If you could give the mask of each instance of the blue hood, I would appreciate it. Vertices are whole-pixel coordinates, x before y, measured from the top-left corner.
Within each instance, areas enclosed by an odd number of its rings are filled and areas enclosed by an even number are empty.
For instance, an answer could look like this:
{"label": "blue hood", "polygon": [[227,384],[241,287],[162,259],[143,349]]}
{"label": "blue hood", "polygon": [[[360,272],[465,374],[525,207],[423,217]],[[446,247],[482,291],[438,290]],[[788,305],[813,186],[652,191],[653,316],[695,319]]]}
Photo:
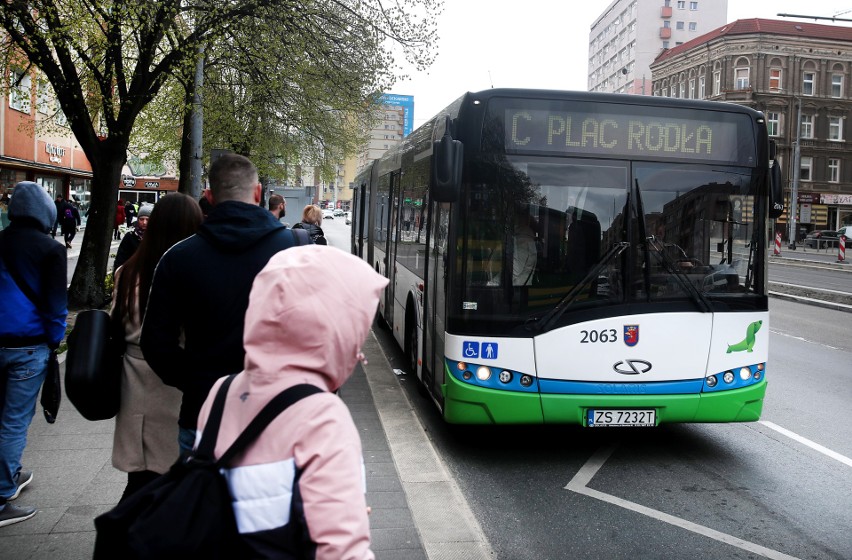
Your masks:
{"label": "blue hood", "polygon": [[207,240],[217,249],[227,252],[241,252],[254,245],[259,239],[284,226],[278,222],[268,210],[256,205],[235,201],[227,201],[215,205],[205,221],[200,226],[198,234]]}
{"label": "blue hood", "polygon": [[8,215],[10,221],[29,219],[38,223],[42,231],[49,232],[56,220],[56,206],[43,187],[33,182],[25,181],[16,184],[9,204]]}

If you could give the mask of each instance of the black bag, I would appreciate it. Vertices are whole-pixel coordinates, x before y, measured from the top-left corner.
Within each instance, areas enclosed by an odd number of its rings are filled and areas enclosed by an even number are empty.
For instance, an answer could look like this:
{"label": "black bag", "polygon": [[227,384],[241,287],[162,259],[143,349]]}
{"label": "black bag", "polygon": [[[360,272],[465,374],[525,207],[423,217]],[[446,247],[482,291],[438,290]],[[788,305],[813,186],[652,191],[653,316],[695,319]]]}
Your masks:
{"label": "black bag", "polygon": [[122,368],[125,345],[123,330],[119,332],[116,323],[118,319],[113,320],[108,312],[101,310],[88,310],[79,313],[73,329],[68,338],[65,378],[67,396],[84,418],[94,421],[112,418],[117,414],[120,404]]}
{"label": "black bag", "polygon": [[43,383],[40,401],[46,421],[51,424],[55,423],[62,395],[58,359],[55,351],[51,350],[49,356],[47,369],[45,379]]}
{"label": "black bag", "polygon": [[95,519],[96,537],[93,560],[134,559],[180,559],[203,558],[207,560],[222,558],[237,559],[249,557],[238,531],[232,505],[233,500],[226,481],[220,470],[254,441],[271,421],[290,405],[305,397],[323,391],[317,387],[305,384],[294,386],[280,393],[264,407],[222,456],[216,461],[213,457],[228,388],[233,379],[234,375],[227,378],[218,391],[198,447],[188,459],[178,462],[166,473],[131,495],[113,509]]}

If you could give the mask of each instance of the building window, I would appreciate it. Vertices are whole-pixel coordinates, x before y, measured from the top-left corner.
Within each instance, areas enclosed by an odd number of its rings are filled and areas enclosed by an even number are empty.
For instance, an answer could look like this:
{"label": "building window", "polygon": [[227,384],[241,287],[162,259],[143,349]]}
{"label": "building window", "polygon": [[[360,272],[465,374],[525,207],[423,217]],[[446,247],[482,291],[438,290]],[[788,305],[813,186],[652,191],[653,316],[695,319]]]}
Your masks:
{"label": "building window", "polygon": [[809,156],[802,156],[800,160],[800,181],[812,181],[812,174],[813,158]]}
{"label": "building window", "polygon": [[680,9],[685,9],[685,0],[678,0],[677,4],[677,8]]}
{"label": "building window", "polygon": [[684,23],[683,21],[680,21],[676,22],[676,29],[679,30],[683,30],[684,28]]}
{"label": "building window", "polygon": [[713,72],[713,95],[719,95],[721,90],[721,71],[718,70]]}
{"label": "building window", "polygon": [[843,96],[843,75],[839,74],[833,74],[831,80],[831,97],[835,98],[839,98]]}
{"label": "building window", "polygon": [[704,76],[700,76],[698,80],[698,98],[700,99],[704,99],[706,95],[705,77]]}
{"label": "building window", "polygon": [[697,29],[697,23],[695,22],[689,22],[689,31],[696,31]]}
{"label": "building window", "polygon": [[829,178],[829,182],[836,183],[840,181],[840,159],[834,158],[829,158],[828,162]]}
{"label": "building window", "polygon": [[694,99],[696,98],[695,93],[695,80],[694,78],[689,80],[689,91],[688,98],[690,99]]}
{"label": "building window", "polygon": [[834,141],[843,141],[843,117],[829,117],[829,140]]}
{"label": "building window", "polygon": [[779,68],[771,68],[769,72],[769,87],[770,91],[780,91],[782,82],[782,70]]}
{"label": "building window", "polygon": [[666,20],[663,23],[664,28],[670,28],[670,21]]}
{"label": "building window", "polygon": [[806,139],[813,139],[813,125],[814,115],[802,115],[801,128],[800,133],[800,137]]}
{"label": "building window", "polygon": [[664,49],[668,49],[669,47],[669,41],[663,41],[663,47]]}
{"label": "building window", "polygon": [[735,90],[743,90],[749,88],[749,68],[735,68]]}
{"label": "building window", "polygon": [[681,98],[686,98],[686,84],[682,81],[679,85],[679,92],[678,97]]}
{"label": "building window", "polygon": [[780,113],[776,112],[766,112],[767,124],[767,128],[769,136],[779,136],[780,126]]}
{"label": "building window", "polygon": [[698,2],[696,1],[691,1],[690,4],[690,10],[694,11],[698,9]]}
{"label": "building window", "polygon": [[670,96],[671,98],[675,98],[677,97],[677,93],[676,86],[673,84],[670,89]]}
{"label": "building window", "polygon": [[803,75],[802,94],[810,96],[814,95],[815,73],[813,72],[804,72]]}
{"label": "building window", "polygon": [[14,69],[10,71],[10,83],[11,89],[9,93],[9,107],[16,110],[29,114],[31,110],[31,79],[28,74],[24,74],[21,70]]}

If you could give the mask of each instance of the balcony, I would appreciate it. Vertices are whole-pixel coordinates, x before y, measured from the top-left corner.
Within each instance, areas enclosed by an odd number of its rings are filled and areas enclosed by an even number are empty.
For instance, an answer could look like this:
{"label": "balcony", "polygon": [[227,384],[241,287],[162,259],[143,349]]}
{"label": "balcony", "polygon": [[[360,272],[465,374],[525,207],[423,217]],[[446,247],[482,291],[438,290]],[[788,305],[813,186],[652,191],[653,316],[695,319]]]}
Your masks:
{"label": "balcony", "polygon": [[672,34],[671,28],[663,27],[661,28],[660,29],[660,35],[659,35],[661,39],[670,39]]}
{"label": "balcony", "polygon": [[665,7],[661,7],[661,18],[671,18],[673,13],[673,8],[670,6],[663,6]]}

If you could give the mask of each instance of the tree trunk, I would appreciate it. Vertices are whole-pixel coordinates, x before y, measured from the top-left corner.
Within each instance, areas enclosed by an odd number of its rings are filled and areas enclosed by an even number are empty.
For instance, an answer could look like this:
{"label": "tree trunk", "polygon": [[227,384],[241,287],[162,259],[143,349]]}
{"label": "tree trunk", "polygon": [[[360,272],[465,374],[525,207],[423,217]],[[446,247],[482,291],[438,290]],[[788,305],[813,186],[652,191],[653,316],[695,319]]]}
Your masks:
{"label": "tree trunk", "polygon": [[104,285],[109,258],[121,172],[127,156],[126,147],[108,138],[98,146],[92,159],[93,176],[91,190],[91,203],[84,235],[80,243],[81,251],[68,293],[69,309],[103,308],[107,300]]}
{"label": "tree trunk", "polygon": [[191,169],[192,159],[194,155],[192,149],[192,130],[194,87],[194,83],[191,83],[185,88],[183,126],[181,136],[178,171],[179,175],[178,192],[192,196],[192,178]]}

